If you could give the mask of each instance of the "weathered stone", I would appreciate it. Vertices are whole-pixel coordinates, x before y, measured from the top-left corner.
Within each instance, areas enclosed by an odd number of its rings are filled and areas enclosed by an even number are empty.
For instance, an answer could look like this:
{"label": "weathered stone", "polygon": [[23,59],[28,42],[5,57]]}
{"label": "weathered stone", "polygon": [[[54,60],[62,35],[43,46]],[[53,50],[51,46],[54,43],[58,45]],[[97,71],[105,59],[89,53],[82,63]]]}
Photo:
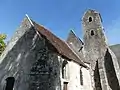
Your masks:
{"label": "weathered stone", "polygon": [[[6,55],[7,56],[2,56],[0,60],[1,60],[0,75],[0,90],[4,90],[3,89],[5,86],[5,79],[9,77],[14,77],[15,79],[14,90],[53,90],[60,90],[60,76],[59,78],[60,72],[59,64],[60,65],[57,54],[50,50],[49,50],[48,46],[50,45],[47,40],[42,37],[41,38],[37,35],[35,29],[28,23],[30,23],[27,18],[25,18],[22,24],[17,32],[19,32],[19,34],[17,33],[9,43],[7,48],[5,52],[3,54],[5,53]],[[9,49],[7,49],[11,46],[13,48]],[[16,40],[12,40],[15,38],[16,38]],[[6,54],[6,51],[7,52],[9,53]],[[55,88],[58,87],[58,89]]]}
{"label": "weathered stone", "polygon": [[82,22],[84,34],[84,44],[80,39],[80,38],[76,36],[74,32],[71,30],[66,41],[66,42],[57,37],[48,30],[42,26],[33,21],[27,16],[23,21],[21,25],[15,33],[11,40],[9,42],[6,49],[5,50],[2,54],[0,58],[0,90],[7,90],[11,89],[18,90],[70,90],[120,90],[120,72],[119,53],[118,46],[117,49],[112,47],[112,48],[108,46],[103,30],[101,17],[99,13],[97,11],[93,10],[88,10],[84,15],[82,19]]}
{"label": "weathered stone", "polygon": [[[111,51],[110,49],[107,44],[105,36],[103,30],[101,20],[100,14],[97,11],[93,10],[89,10],[84,14],[83,19],[83,23],[82,21],[84,33],[84,48],[86,52],[85,55],[87,57],[85,57],[90,63],[91,69],[96,72],[96,68],[95,68],[97,64],[96,65],[96,61],[98,64],[98,68],[97,68],[99,72],[97,72],[95,76],[91,74],[91,77],[94,77],[95,81],[94,80],[93,86],[97,88],[99,86],[101,86],[101,90],[119,90],[120,85],[119,82],[119,71],[120,73],[119,68],[120,70],[118,63],[117,59],[116,61],[116,55],[115,57],[114,53],[112,53],[108,54],[115,58],[111,58],[110,60],[110,56],[106,55]],[[97,85],[96,85],[97,83],[101,83]],[[112,82],[111,84],[109,83]],[[109,49],[110,51],[108,51]]]}
{"label": "weathered stone", "polygon": [[83,48],[84,43],[82,41],[79,37],[77,37],[73,31],[74,30],[71,30],[66,41],[73,51],[80,57],[82,61],[86,62],[84,57]]}

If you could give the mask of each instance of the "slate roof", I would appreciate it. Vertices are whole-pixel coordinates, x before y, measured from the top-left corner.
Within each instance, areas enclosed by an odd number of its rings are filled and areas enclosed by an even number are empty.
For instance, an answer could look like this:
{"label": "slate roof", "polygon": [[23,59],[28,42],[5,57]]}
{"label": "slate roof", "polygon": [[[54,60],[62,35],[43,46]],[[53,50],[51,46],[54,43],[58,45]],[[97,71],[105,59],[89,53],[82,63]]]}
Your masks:
{"label": "slate roof", "polygon": [[76,55],[78,54],[74,53],[75,52],[71,49],[70,49],[69,45],[67,43],[56,36],[51,32],[43,26],[38,24],[35,22],[31,20],[34,26],[34,27],[38,32],[39,30],[39,33],[46,37],[47,40],[55,47],[58,52],[59,55],[66,57],[66,58],[75,62],[86,68],[87,68],[87,67],[81,59],[82,58],[78,58],[80,57]]}

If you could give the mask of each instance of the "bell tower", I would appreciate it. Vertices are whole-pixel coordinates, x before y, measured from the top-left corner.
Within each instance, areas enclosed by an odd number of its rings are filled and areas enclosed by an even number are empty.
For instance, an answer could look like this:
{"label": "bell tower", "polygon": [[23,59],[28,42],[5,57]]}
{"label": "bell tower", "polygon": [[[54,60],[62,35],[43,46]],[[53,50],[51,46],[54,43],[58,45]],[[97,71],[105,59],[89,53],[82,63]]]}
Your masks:
{"label": "bell tower", "polygon": [[95,90],[109,90],[108,83],[106,76],[104,64],[104,57],[107,50],[107,45],[105,37],[103,30],[102,24],[102,20],[99,12],[90,9],[86,11],[82,19],[82,24],[84,35],[83,39],[84,41],[85,58],[90,64],[90,72],[92,80],[92,85]]}
{"label": "bell tower", "polygon": [[89,9],[87,12],[86,11],[82,19],[82,25],[84,34],[84,38],[83,38],[85,46],[84,44],[84,47],[86,51],[87,52],[89,53],[88,57],[88,61],[92,63],[100,58],[101,54],[102,56],[104,51],[105,51],[106,45],[105,37],[103,31],[102,24],[102,20],[99,12],[98,12],[94,10]]}

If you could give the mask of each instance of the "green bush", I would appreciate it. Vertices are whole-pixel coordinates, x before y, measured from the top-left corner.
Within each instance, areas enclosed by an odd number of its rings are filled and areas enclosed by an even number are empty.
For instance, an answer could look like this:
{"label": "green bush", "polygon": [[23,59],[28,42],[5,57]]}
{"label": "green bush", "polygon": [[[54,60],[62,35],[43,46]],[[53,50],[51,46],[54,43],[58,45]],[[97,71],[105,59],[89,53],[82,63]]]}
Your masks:
{"label": "green bush", "polygon": [[4,34],[0,34],[0,56],[6,47],[6,44],[4,40],[5,40],[7,36]]}

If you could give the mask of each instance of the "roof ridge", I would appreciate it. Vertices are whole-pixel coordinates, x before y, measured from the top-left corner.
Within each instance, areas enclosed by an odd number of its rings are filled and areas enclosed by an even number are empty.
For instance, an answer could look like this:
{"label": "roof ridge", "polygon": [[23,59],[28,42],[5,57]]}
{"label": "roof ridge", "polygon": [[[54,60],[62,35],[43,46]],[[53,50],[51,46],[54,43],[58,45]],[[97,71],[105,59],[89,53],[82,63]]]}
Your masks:
{"label": "roof ridge", "polygon": [[28,15],[29,14],[25,14],[28,20],[33,27],[34,25],[32,21]]}

